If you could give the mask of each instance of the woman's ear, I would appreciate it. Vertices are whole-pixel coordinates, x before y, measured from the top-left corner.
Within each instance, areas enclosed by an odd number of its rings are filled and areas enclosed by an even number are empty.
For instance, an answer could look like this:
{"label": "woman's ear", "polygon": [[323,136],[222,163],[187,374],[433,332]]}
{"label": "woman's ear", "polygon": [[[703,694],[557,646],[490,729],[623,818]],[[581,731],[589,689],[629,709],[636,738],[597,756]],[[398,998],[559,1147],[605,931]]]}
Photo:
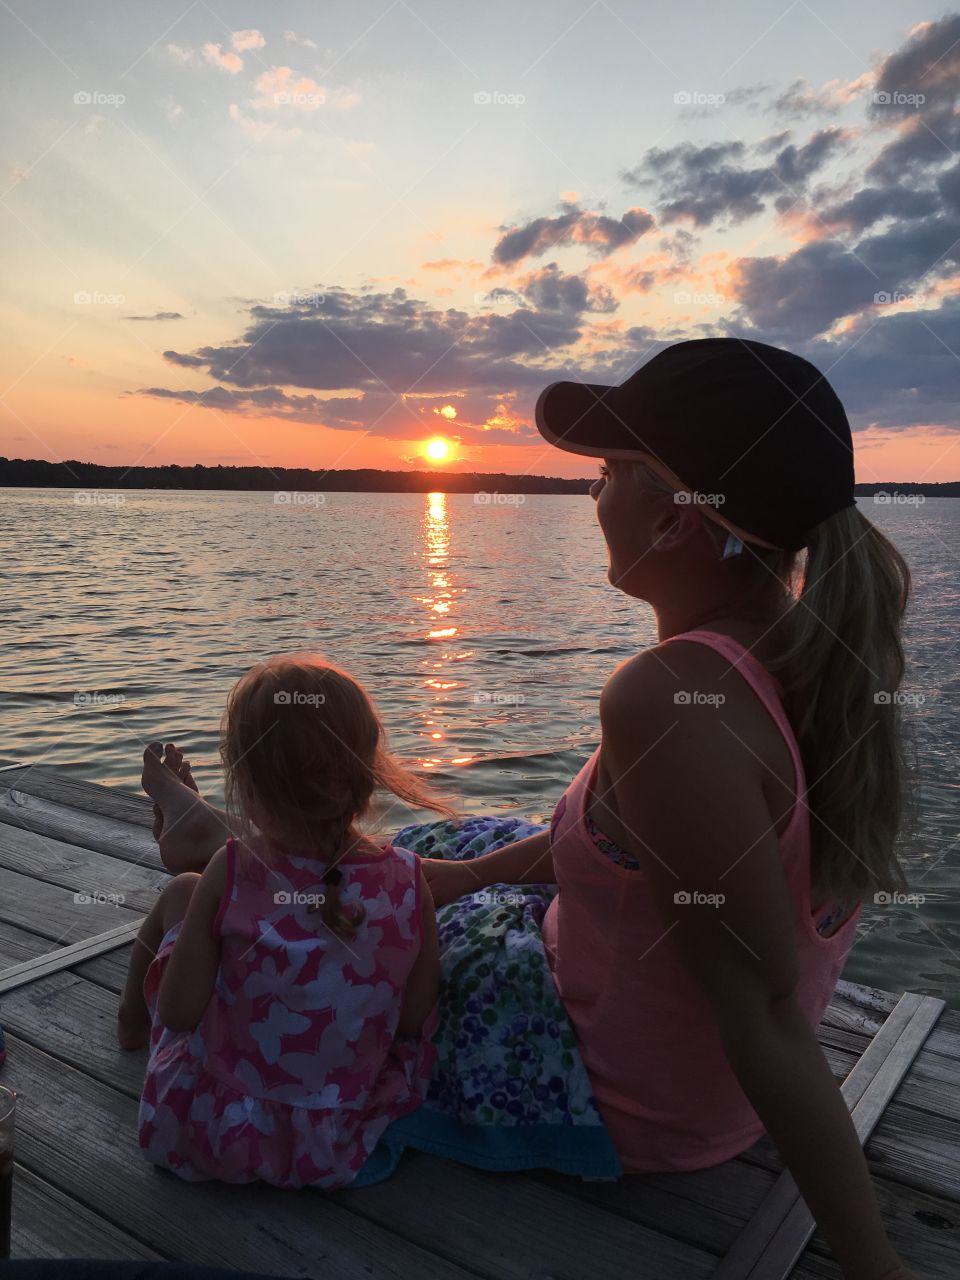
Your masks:
{"label": "woman's ear", "polygon": [[686,544],[697,532],[700,522],[700,515],[692,506],[677,503],[670,507],[664,506],[654,518],[651,531],[652,548],[658,551],[673,551]]}

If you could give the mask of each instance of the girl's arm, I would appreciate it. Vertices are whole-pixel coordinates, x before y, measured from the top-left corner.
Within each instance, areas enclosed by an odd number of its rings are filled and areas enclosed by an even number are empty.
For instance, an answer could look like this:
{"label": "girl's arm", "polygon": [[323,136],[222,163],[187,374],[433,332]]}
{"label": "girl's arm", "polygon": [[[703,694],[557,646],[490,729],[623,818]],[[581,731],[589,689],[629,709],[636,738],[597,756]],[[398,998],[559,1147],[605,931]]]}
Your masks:
{"label": "girl's arm", "polygon": [[[600,699],[604,760],[614,784],[617,811],[631,835],[631,849],[645,870],[664,928],[660,945],[674,945],[713,1009],[730,1066],[793,1176],[848,1280],[877,1280],[885,1275],[907,1275],[886,1235],[864,1155],[846,1105],[818,1042],[795,998],[798,976],[792,904],[763,787],[765,767],[750,743],[757,712],[749,697],[721,677],[728,668],[718,654],[697,645],[670,645],[668,663],[651,650],[617,670]],[[674,704],[678,689],[726,694],[717,705],[702,699]]]}
{"label": "girl's arm", "polygon": [[226,876],[226,849],[221,847],[211,858],[196,885],[185,917],[160,983],[157,1010],[159,1020],[173,1032],[187,1032],[195,1030],[205,1011],[212,995],[220,961],[220,944],[213,931],[214,922],[223,896]]}
{"label": "girl's arm", "polygon": [[459,861],[423,858],[421,863],[436,906],[442,906],[459,897],[496,883],[523,884],[556,882],[550,844],[550,831],[546,830],[505,846],[479,858]]}
{"label": "girl's arm", "polygon": [[440,972],[439,948],[434,905],[428,885],[421,870],[420,875],[421,916],[422,941],[420,951],[408,977],[397,1030],[397,1034],[409,1037],[419,1036],[425,1021],[438,1000]]}

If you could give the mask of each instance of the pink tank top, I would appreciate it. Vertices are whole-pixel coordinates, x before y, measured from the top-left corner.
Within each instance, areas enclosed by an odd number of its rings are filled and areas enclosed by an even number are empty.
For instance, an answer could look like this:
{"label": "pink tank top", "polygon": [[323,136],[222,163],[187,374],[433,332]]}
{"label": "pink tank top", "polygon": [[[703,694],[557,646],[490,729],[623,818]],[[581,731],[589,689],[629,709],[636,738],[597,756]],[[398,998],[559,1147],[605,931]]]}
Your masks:
{"label": "pink tank top", "polygon": [[[601,747],[597,748],[559,801],[552,821],[552,852],[559,892],[545,914],[543,935],[554,981],[579,1038],[579,1046],[598,1104],[626,1172],[684,1171],[707,1167],[735,1157],[761,1137],[765,1129],[728,1064],[711,1007],[677,953],[652,902],[644,871],[620,867],[597,848],[586,829],[584,814],[595,779]],[[797,1001],[813,1028],[819,1024],[854,939],[860,904],[831,937],[817,933],[810,893],[810,841],[805,779],[799,748],[780,700],[777,682],[747,650],[730,636],[698,629],[669,638],[702,642],[724,655],[751,686],[783,734],[793,759],[797,801],[778,845],[793,904],[795,941],[799,968]]]}

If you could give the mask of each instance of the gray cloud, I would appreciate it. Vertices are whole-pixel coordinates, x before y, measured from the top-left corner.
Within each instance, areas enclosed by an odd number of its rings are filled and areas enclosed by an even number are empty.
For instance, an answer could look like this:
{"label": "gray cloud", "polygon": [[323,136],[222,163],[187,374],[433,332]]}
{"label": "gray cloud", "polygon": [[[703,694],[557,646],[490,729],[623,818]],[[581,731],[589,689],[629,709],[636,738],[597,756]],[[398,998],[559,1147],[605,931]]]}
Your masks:
{"label": "gray cloud", "polygon": [[634,242],[654,225],[654,219],[644,208],[629,208],[620,219],[580,209],[577,204],[563,203],[559,216],[535,218],[515,228],[502,228],[503,233],[493,249],[493,261],[500,265],[512,265],[528,257],[537,257],[559,246],[571,244],[584,244],[592,255],[599,258],[606,257],[623,246]]}
{"label": "gray cloud", "polygon": [[562,273],[557,263],[553,262],[525,278],[521,285],[523,293],[537,309],[548,311],[563,311],[577,315],[585,311],[607,313],[617,310],[619,303],[611,290],[605,286],[591,287],[582,275]]}
{"label": "gray cloud", "polygon": [[184,319],[184,317],[180,312],[158,312],[151,315],[134,315],[123,317],[131,321],[171,321]]}
{"label": "gray cloud", "polygon": [[[769,163],[751,166],[748,146],[739,140],[702,146],[687,142],[668,149],[652,148],[637,166],[622,173],[622,180],[632,187],[655,186],[660,220],[670,223],[688,219],[698,226],[708,226],[725,218],[735,225],[764,211],[769,200],[775,198],[781,207],[790,207],[809,180],[848,139],[844,130],[831,126],[815,133],[801,147],[791,142],[781,147]],[[768,150],[771,138],[760,145]]]}

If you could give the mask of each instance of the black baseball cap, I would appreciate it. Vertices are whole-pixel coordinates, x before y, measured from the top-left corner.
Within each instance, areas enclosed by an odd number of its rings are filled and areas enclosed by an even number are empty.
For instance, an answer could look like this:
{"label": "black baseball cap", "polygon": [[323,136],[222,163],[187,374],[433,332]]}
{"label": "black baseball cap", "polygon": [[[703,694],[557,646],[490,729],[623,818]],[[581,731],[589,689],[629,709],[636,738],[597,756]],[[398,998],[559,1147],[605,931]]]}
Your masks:
{"label": "black baseball cap", "polygon": [[644,460],[677,488],[691,492],[706,512],[744,540],[795,551],[807,545],[812,529],[833,514],[855,504],[853,451],[850,427],[843,406],[824,375],[814,365],[793,353],[758,341],[721,337],[685,341],[666,347],[617,387],[560,380],[545,387],[534,409],[537,428],[546,440],[562,449],[584,456]]}

